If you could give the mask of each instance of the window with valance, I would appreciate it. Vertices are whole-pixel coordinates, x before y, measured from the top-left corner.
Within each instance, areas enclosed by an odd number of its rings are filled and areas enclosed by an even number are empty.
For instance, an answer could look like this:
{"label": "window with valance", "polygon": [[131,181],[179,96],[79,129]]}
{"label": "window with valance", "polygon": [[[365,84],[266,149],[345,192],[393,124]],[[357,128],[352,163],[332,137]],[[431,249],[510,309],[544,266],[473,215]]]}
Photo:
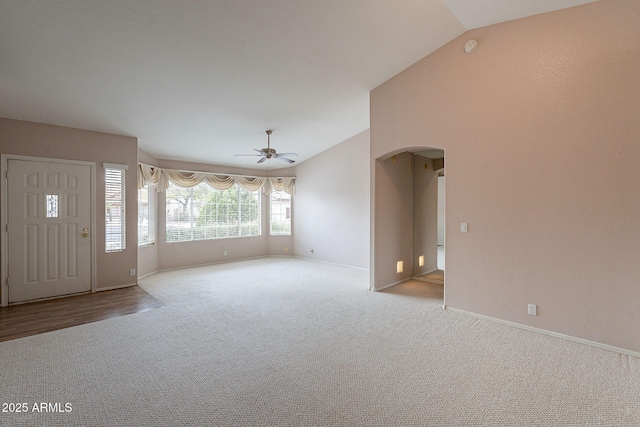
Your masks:
{"label": "window with valance", "polygon": [[[256,177],[173,170],[160,168],[144,164],[138,164],[138,188],[153,188],[158,192],[165,192],[166,242],[177,242],[257,236],[261,235],[261,210],[260,193],[267,195],[280,194],[280,198],[286,195],[289,200],[294,191],[294,177]],[[289,234],[290,230],[279,230],[278,234]],[[275,221],[271,216],[270,221]]]}
{"label": "window with valance", "polygon": [[148,183],[154,187],[158,193],[164,191],[169,187],[169,183],[173,183],[178,186],[185,188],[190,188],[200,184],[204,183],[217,190],[227,190],[236,184],[247,191],[253,191],[262,190],[262,194],[268,194],[272,191],[283,191],[291,195],[294,193],[294,185],[295,177],[255,177],[235,175],[174,170],[160,168],[141,163],[138,163],[138,189],[142,188]]}

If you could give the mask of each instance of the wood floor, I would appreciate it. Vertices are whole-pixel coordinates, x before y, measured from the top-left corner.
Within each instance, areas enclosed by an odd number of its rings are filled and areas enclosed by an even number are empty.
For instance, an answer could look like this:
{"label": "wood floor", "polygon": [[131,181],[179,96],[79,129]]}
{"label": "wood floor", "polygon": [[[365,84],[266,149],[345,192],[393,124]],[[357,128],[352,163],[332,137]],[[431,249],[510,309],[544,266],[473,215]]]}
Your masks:
{"label": "wood floor", "polygon": [[93,322],[154,309],[163,305],[137,285],[121,289],[100,292],[38,302],[10,306],[0,308],[0,342]]}

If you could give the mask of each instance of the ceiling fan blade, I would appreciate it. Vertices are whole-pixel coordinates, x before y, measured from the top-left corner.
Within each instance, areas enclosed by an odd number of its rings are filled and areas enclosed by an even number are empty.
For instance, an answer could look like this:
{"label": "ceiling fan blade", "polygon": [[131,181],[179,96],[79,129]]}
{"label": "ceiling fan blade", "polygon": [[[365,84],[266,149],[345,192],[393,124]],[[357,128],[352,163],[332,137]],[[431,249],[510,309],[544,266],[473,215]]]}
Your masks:
{"label": "ceiling fan blade", "polygon": [[278,156],[293,156],[297,157],[299,155],[296,153],[278,153]]}
{"label": "ceiling fan blade", "polygon": [[285,161],[289,163],[294,163],[295,161],[281,156],[279,153],[277,156],[275,156],[277,159]]}
{"label": "ceiling fan blade", "polygon": [[259,163],[264,163],[262,162],[266,161],[266,157],[262,157],[261,159],[256,162]]}

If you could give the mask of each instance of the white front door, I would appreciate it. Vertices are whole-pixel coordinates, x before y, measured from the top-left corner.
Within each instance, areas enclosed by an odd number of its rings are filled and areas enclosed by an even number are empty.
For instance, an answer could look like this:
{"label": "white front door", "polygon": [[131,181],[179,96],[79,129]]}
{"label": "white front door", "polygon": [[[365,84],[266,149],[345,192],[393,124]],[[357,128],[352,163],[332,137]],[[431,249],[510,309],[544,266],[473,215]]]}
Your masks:
{"label": "white front door", "polygon": [[8,303],[34,300],[91,291],[91,245],[91,166],[87,165],[9,159],[7,179],[8,197],[7,223],[8,227]]}

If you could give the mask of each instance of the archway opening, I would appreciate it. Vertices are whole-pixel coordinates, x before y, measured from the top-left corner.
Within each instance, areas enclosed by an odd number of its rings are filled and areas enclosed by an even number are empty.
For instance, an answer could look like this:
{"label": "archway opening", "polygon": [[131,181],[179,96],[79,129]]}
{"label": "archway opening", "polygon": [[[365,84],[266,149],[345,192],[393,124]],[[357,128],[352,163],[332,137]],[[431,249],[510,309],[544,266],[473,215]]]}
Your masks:
{"label": "archway opening", "polygon": [[444,285],[444,262],[445,242],[444,225],[445,213],[444,150],[439,148],[420,146],[392,152],[375,160],[373,174],[371,290],[380,290],[413,279],[428,281]]}

